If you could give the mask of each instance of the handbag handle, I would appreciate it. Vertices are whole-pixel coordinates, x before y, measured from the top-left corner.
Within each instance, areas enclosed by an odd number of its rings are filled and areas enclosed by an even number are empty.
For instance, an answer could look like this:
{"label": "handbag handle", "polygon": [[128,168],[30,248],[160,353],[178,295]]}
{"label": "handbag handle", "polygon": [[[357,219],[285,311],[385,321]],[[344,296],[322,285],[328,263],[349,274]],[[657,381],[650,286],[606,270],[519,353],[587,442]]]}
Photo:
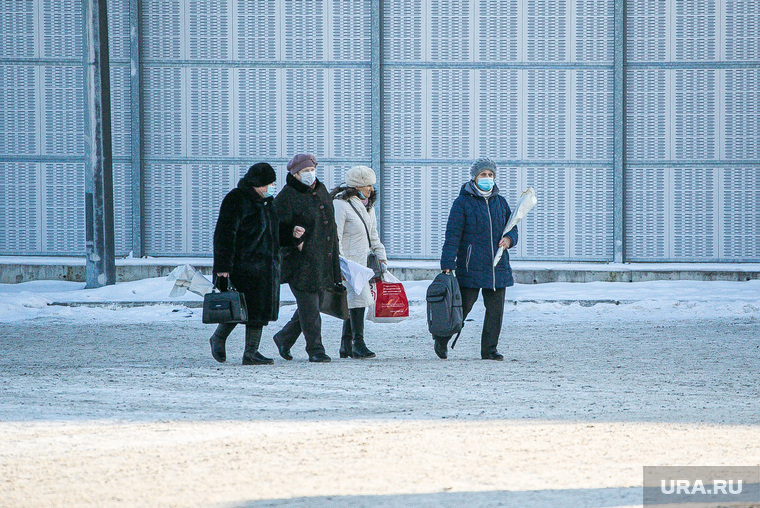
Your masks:
{"label": "handbag handle", "polygon": [[[227,291],[232,291],[236,292],[238,291],[232,282],[231,277],[227,276],[228,277],[222,277],[228,279],[228,284]],[[212,293],[215,289],[218,292],[223,292],[217,288],[216,284],[215,282],[212,286]],[[218,280],[219,276],[217,276]]]}

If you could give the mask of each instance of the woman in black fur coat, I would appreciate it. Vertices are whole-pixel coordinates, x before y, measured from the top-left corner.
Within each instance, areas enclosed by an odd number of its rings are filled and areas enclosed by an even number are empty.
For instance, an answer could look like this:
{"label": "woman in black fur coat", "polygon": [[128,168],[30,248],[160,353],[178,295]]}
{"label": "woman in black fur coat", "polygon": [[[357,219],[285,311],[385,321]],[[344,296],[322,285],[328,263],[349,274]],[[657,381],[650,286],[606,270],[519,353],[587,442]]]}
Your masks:
{"label": "woman in black fur coat", "polygon": [[[216,276],[216,283],[220,290],[225,291],[228,277],[236,289],[244,293],[248,312],[243,360],[243,365],[272,364],[273,360],[262,355],[258,352],[263,326],[278,319],[280,288],[280,240],[279,223],[270,186],[276,179],[275,171],[269,164],[261,162],[252,166],[247,173],[239,182],[237,187],[229,192],[222,202],[214,236],[214,263],[213,272]],[[226,361],[226,340],[236,324],[219,324],[210,341],[213,358],[220,362]],[[292,232],[296,236],[301,236],[303,230]]]}

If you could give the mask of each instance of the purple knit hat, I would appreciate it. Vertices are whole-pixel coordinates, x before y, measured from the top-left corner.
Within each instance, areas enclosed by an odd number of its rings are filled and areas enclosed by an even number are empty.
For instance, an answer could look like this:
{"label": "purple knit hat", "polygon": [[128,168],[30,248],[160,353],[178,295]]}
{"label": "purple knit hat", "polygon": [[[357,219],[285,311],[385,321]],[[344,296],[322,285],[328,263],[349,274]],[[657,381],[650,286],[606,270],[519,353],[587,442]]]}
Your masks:
{"label": "purple knit hat", "polygon": [[314,155],[309,153],[296,154],[288,163],[287,168],[290,174],[295,174],[305,168],[312,167],[316,167],[318,163]]}

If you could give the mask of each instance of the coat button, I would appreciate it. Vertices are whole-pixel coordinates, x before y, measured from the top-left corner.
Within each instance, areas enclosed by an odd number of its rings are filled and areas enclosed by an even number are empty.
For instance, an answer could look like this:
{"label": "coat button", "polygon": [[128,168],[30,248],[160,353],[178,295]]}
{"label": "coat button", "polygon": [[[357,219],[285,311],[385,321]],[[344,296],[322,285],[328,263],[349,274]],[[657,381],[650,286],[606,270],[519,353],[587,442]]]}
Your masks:
{"label": "coat button", "polygon": [[319,209],[320,207],[320,209],[324,209],[324,205],[320,205]]}
{"label": "coat button", "polygon": [[327,253],[328,257],[331,257],[332,253],[328,253],[328,255]]}
{"label": "coat button", "polygon": [[328,242],[332,239],[328,236],[326,239]]}
{"label": "coat button", "polygon": [[324,223],[324,225],[328,225],[329,223],[330,222],[326,220],[322,223]]}

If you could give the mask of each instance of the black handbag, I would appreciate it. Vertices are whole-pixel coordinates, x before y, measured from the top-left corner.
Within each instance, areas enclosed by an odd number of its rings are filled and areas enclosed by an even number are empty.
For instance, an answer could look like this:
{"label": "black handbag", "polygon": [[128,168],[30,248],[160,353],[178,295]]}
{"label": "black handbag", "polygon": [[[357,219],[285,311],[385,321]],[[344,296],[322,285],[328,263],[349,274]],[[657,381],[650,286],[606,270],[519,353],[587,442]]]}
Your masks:
{"label": "black handbag", "polygon": [[[367,257],[367,267],[374,271],[374,279],[378,279],[382,277],[382,271],[381,267],[380,262],[375,253],[371,251]],[[367,224],[366,223],[358,210],[354,206],[349,200],[348,203],[356,213],[359,217],[364,226],[370,248],[371,250],[371,239]]]}
{"label": "black handbag", "polygon": [[320,307],[320,312],[337,318],[345,321],[345,320],[349,319],[349,312],[347,300],[347,290],[342,284],[338,283],[325,289],[323,298]]}
{"label": "black handbag", "polygon": [[244,323],[248,321],[248,316],[247,307],[244,294],[237,291],[230,281],[228,291],[218,291],[215,286],[211,292],[204,295],[202,318],[202,323]]}

